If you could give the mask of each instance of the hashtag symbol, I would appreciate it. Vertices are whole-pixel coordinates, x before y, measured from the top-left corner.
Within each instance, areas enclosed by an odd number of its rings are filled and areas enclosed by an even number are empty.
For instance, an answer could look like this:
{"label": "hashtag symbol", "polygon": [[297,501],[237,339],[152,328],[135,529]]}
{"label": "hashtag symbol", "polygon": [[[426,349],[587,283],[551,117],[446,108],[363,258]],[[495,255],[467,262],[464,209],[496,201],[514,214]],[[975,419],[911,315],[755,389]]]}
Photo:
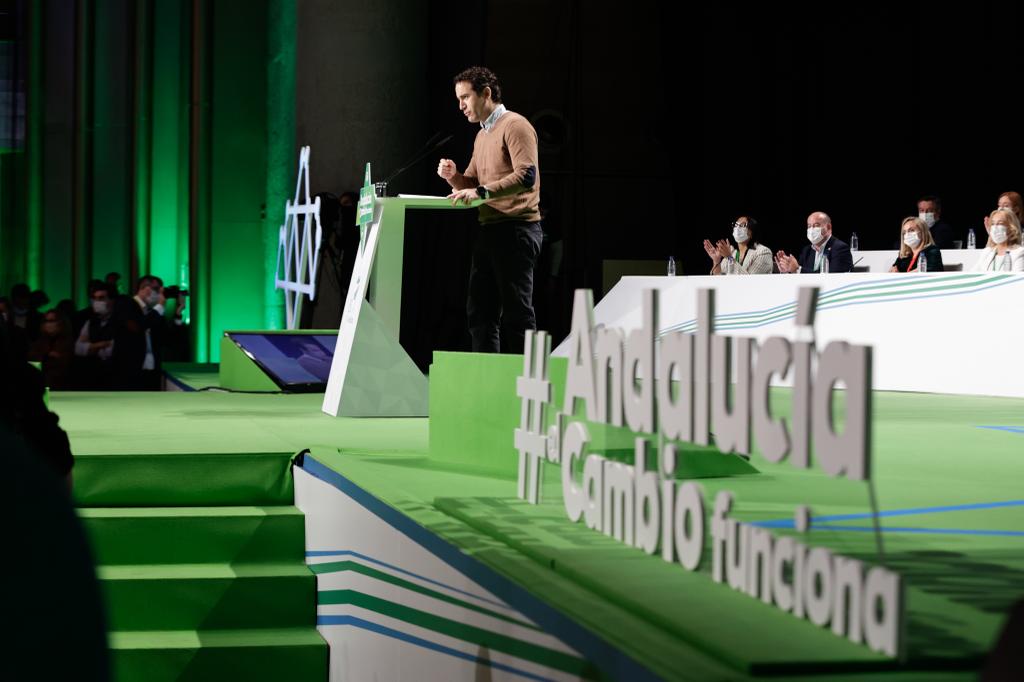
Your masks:
{"label": "hashtag symbol", "polygon": [[547,332],[527,330],[525,338],[523,375],[517,378],[516,393],[522,400],[520,427],[514,430],[514,444],[519,453],[518,464],[518,497],[534,504],[539,503],[542,471],[540,465],[541,459],[546,456],[547,446],[544,417],[545,407],[551,402],[551,386],[548,380],[548,358],[550,354],[550,338]]}

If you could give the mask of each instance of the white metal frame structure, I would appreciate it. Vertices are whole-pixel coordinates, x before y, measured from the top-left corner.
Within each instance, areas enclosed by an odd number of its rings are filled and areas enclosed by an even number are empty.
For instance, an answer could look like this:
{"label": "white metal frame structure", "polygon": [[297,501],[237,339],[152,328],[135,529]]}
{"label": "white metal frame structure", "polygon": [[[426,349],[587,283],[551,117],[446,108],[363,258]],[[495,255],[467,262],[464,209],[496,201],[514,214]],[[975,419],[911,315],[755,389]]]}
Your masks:
{"label": "white metal frame structure", "polygon": [[275,274],[275,287],[285,292],[287,329],[297,329],[301,308],[302,294],[307,295],[311,300],[315,298],[316,276],[322,238],[322,229],[320,221],[320,197],[311,200],[309,192],[309,168],[310,146],[301,148],[294,200],[286,202],[284,224],[280,227],[277,263]]}

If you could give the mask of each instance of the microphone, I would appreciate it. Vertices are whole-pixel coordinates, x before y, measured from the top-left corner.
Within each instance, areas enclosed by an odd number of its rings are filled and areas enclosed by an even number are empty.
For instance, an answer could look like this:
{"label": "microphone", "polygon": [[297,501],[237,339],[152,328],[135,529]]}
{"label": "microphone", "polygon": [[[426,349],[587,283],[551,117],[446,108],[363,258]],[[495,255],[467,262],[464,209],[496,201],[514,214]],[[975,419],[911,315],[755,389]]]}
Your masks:
{"label": "microphone", "polygon": [[436,141],[445,134],[439,131],[427,141],[421,151],[416,154],[413,159],[389,175],[383,182],[389,183],[411,167],[439,149],[449,142],[455,135],[450,133],[438,141]]}

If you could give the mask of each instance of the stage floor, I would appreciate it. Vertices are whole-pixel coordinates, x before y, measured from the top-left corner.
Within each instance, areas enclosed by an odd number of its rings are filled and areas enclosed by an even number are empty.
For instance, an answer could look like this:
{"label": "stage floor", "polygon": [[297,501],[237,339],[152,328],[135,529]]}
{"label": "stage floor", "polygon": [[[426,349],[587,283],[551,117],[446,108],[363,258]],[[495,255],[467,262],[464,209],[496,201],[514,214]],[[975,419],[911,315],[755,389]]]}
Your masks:
{"label": "stage floor", "polygon": [[[567,521],[561,508],[554,471],[546,477],[544,503],[532,507],[515,499],[515,480],[464,473],[428,458],[428,420],[423,418],[358,419],[329,417],[320,412],[321,396],[208,393],[53,393],[50,404],[69,434],[76,457],[76,487],[92,506],[132,503],[104,498],[102,481],[111,458],[126,455],[151,456],[181,470],[186,480],[196,460],[229,456],[282,458],[310,448],[313,457],[377,499],[531,591],[662,677],[673,677],[684,669],[730,670],[741,676],[859,676],[870,670],[883,677],[928,672],[927,678],[964,677],[979,669],[1011,606],[1024,591],[1024,400],[900,393],[876,393],[874,400],[874,477],[883,530],[885,563],[903,575],[908,589],[908,660],[896,663],[711,581],[706,566],[694,574]],[[754,457],[761,475],[699,480],[707,502],[723,487],[736,493],[733,517],[749,522],[779,522],[775,530],[781,535],[797,501],[812,506],[817,522],[804,541],[874,563],[878,559],[867,486],[775,464]],[[291,489],[284,483],[273,495],[282,503]],[[189,493],[166,490],[170,505]],[[202,504],[231,504],[227,501],[199,499]]]}
{"label": "stage floor", "polygon": [[321,412],[322,394],[265,395],[206,391],[184,392],[169,391],[152,393],[51,392],[50,407],[61,417],[61,425],[69,434],[75,456],[134,454],[176,454],[216,452],[247,453],[297,452],[305,448],[321,445],[374,453],[425,453],[428,445],[427,419],[421,418],[356,419],[333,418]]}

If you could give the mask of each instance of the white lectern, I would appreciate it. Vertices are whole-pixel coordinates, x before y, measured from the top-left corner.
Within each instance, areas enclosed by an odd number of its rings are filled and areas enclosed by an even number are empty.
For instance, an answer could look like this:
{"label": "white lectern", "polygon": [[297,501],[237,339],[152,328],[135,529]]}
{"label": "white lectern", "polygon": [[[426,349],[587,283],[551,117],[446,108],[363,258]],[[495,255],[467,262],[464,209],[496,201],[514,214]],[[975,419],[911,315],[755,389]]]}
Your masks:
{"label": "white lectern", "polygon": [[375,199],[373,218],[361,240],[346,299],[322,410],[332,416],[428,416],[428,381],[399,343],[405,216],[406,209],[461,209],[479,205],[479,200],[468,206],[453,207],[450,200],[442,197],[398,197]]}

